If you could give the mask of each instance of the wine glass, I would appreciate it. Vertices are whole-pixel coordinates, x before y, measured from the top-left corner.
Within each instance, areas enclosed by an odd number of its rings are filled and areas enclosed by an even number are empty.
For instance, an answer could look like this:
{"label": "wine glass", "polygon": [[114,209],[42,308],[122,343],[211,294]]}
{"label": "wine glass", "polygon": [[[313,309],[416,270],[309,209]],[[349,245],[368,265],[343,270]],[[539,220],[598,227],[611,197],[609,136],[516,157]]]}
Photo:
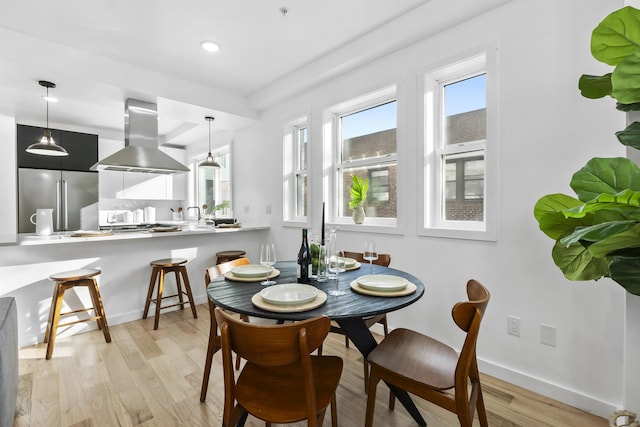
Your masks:
{"label": "wine glass", "polygon": [[267,270],[266,279],[259,284],[264,286],[271,285],[277,283],[274,281],[269,279],[269,275],[273,272],[273,266],[276,261],[275,244],[262,244],[261,246],[260,261],[261,265],[272,267]]}
{"label": "wine glass", "polygon": [[365,243],[365,247],[363,255],[363,259],[369,261],[370,265],[370,274],[372,274],[372,261],[377,260],[378,258],[378,254],[376,250],[376,245],[374,241],[366,241]]}
{"label": "wine glass", "polygon": [[335,250],[335,245],[332,251],[330,248],[328,270],[335,275],[336,285],[335,290],[331,290],[328,292],[330,295],[337,296],[343,295],[346,293],[344,290],[340,290],[339,285],[339,273],[346,271],[344,253],[340,251]]}

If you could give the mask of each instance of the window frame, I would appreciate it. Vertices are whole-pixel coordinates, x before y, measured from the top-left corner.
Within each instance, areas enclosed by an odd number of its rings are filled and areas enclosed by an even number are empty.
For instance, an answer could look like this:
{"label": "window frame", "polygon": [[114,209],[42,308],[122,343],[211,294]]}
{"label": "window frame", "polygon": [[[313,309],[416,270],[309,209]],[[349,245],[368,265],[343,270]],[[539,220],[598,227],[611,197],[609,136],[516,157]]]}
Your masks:
{"label": "window frame", "polygon": [[[324,181],[327,185],[329,205],[329,217],[332,224],[339,225],[342,230],[397,233],[400,213],[400,204],[399,173],[396,177],[396,184],[398,188],[396,195],[397,214],[395,218],[381,218],[367,217],[364,224],[355,225],[351,216],[344,216],[340,214],[340,201],[343,197],[343,189],[339,187],[341,171],[346,169],[371,168],[375,170],[388,167],[388,163],[393,162],[398,170],[400,140],[401,104],[398,85],[392,84],[364,95],[360,95],[325,109],[323,131],[325,156],[324,157]],[[342,145],[341,136],[341,117],[381,105],[392,101],[396,101],[396,153],[345,162],[340,162]]]}
{"label": "window frame", "polygon": [[[308,225],[309,221],[309,203],[311,191],[311,158],[310,154],[312,135],[312,129],[310,115],[306,115],[297,119],[291,121],[285,124],[283,131],[283,204],[283,222],[293,224],[304,226]],[[306,209],[307,215],[298,215],[298,186],[297,179],[299,175],[306,175],[307,182],[306,187]],[[307,129],[306,154],[306,169],[299,169],[300,150],[299,131],[305,128]]]}
{"label": "window frame", "polygon": [[[418,213],[418,235],[427,236],[493,241],[497,240],[496,220],[497,210],[497,94],[496,89],[497,73],[497,47],[492,45],[475,51],[463,54],[425,70],[419,81],[419,89],[423,96],[420,113],[422,130],[419,134],[423,139],[421,146],[422,174],[420,193],[423,200]],[[444,121],[444,98],[442,92],[443,85],[486,73],[486,134],[484,140],[464,142],[447,146],[442,140]],[[459,221],[445,220],[441,216],[446,189],[446,156],[458,154],[484,151],[484,221]]]}
{"label": "window frame", "polygon": [[[233,167],[232,162],[233,156],[232,143],[228,143],[211,150],[214,160],[219,161],[224,155],[228,156],[228,169],[230,188],[229,187],[230,199],[230,205],[229,207],[230,217],[235,217],[235,212],[233,208],[234,204],[234,200]],[[200,207],[204,204],[199,200],[200,194],[200,168],[199,164],[206,159],[207,155],[205,152],[205,154],[198,156],[194,159],[192,170],[193,170],[193,192],[194,202],[189,204]],[[221,180],[220,176],[221,172],[221,168],[214,168],[214,183],[217,183],[214,187],[214,201],[220,196],[221,188],[220,190]],[[202,217],[204,217],[205,213],[201,212]],[[228,218],[225,216],[220,216],[220,218]]]}

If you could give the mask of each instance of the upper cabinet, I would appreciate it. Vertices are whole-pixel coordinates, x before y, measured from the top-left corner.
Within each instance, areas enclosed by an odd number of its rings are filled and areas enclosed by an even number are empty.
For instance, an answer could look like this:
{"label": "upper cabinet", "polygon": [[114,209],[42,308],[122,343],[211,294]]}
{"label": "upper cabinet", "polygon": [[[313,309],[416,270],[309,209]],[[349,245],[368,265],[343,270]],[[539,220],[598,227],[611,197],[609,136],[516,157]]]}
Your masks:
{"label": "upper cabinet", "polygon": [[57,157],[37,155],[31,154],[26,152],[27,147],[35,143],[39,142],[44,134],[45,128],[18,124],[17,127],[17,167],[22,168],[49,169],[58,170],[81,171],[89,171],[91,166],[95,164],[98,160],[98,135],[51,129],[52,136],[56,143],[64,148],[70,154],[67,156]]}

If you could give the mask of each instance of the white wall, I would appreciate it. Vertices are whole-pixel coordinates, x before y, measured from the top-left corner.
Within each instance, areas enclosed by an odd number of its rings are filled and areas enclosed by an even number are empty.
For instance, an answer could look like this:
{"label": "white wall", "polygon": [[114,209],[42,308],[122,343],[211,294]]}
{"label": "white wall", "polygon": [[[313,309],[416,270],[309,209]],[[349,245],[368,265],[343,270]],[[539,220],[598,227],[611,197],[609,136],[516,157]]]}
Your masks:
{"label": "white wall", "polygon": [[[237,208],[249,206],[249,216],[261,215],[272,224],[271,236],[276,242],[280,259],[295,257],[301,230],[282,226],[282,124],[305,113],[312,112],[311,144],[320,144],[322,110],[330,105],[395,82],[405,91],[406,103],[400,123],[407,123],[399,168],[405,175],[410,199],[399,210],[406,230],[405,235],[368,234],[346,231],[338,232],[342,248],[359,250],[365,240],[375,238],[380,251],[392,253],[392,266],[407,270],[421,278],[428,288],[423,300],[390,316],[392,327],[407,326],[458,346],[463,338],[450,319],[451,304],[464,298],[464,282],[473,277],[484,283],[493,295],[483,324],[478,347],[481,370],[603,416],[622,405],[624,290],[608,280],[580,283],[567,281],[554,265],[550,255],[553,242],[539,231],[532,213],[535,202],[544,194],[556,192],[572,193],[568,184],[572,175],[592,156],[624,156],[624,150],[612,134],[624,127],[624,114],[616,111],[612,99],[594,101],[581,98],[576,84],[581,73],[598,74],[609,70],[591,58],[589,49],[590,32],[608,13],[622,6],[622,1],[598,0],[577,1],[519,0],[355,70],[263,113],[260,123],[235,135],[236,160],[234,178]],[[487,43],[498,44],[498,165],[498,242],[468,241],[417,236],[417,211],[422,195],[417,193],[414,178],[418,176],[417,107],[421,95],[416,93],[417,81],[431,64],[441,64],[446,58]],[[557,327],[557,347],[540,344],[540,323]],[[522,317],[521,338],[506,334],[506,315]],[[319,231],[321,200],[317,191],[311,205],[313,230]],[[272,205],[273,215],[264,215],[265,205]],[[313,179],[319,179],[320,169],[312,171]]]}

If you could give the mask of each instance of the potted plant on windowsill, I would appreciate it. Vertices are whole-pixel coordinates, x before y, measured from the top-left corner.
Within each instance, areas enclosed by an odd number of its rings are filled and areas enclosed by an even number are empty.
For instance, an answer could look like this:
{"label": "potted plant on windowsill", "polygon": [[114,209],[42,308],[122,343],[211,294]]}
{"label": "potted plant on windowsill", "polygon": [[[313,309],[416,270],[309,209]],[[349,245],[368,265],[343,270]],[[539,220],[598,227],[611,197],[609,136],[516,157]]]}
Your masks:
{"label": "potted plant on windowsill", "polygon": [[[592,158],[587,164],[573,175],[570,185],[578,198],[563,194],[550,194],[539,199],[534,208],[534,215],[542,231],[556,241],[552,251],[553,260],[569,280],[580,281],[597,280],[602,277],[609,277],[633,294],[640,295],[640,168],[628,158]],[[616,109],[625,112],[640,111],[640,11],[631,7],[625,7],[609,14],[593,31],[591,41],[591,52],[595,59],[613,66],[613,72],[600,76],[582,75],[579,81],[579,88],[583,96],[592,99],[610,96],[617,100]],[[616,133],[618,140],[627,146],[640,150],[640,122],[633,122],[625,129]]]}
{"label": "potted plant on windowsill", "polygon": [[369,185],[369,179],[367,178],[362,179],[356,175],[352,175],[352,184],[350,190],[351,199],[349,203],[349,208],[353,210],[353,219],[356,224],[362,224],[365,217],[364,206],[363,206],[367,198],[367,193]]}

